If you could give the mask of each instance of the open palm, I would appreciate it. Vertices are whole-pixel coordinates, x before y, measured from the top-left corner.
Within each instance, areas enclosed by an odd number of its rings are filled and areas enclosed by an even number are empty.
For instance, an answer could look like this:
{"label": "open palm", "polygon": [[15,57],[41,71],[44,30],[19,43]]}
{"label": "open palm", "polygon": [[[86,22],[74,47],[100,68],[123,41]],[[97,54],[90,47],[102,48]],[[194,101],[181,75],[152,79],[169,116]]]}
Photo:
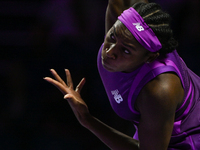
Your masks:
{"label": "open palm", "polygon": [[55,79],[49,77],[45,77],[44,80],[45,80],[52,84],[60,90],[63,94],[64,95],[64,99],[68,100],[69,103],[76,117],[80,123],[84,126],[85,126],[86,121],[89,114],[88,108],[86,104],[81,97],[80,93],[82,88],[85,83],[85,78],[82,79],[76,87],[75,91],[74,89],[73,82],[71,76],[71,75],[68,69],[65,69],[66,77],[66,83],[63,81],[54,69],[52,69],[50,70]]}

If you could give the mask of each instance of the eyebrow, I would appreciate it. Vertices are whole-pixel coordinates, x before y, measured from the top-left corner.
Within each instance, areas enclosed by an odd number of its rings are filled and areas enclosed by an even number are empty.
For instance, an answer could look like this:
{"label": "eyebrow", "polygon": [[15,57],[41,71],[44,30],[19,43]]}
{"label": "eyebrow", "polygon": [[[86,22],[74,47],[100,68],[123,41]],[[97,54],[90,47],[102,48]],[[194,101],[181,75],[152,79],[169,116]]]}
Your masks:
{"label": "eyebrow", "polygon": [[122,42],[122,44],[126,47],[128,47],[132,49],[135,49],[135,47],[128,44]]}
{"label": "eyebrow", "polygon": [[[135,49],[135,46],[132,46],[123,42],[121,43],[126,47],[128,47],[132,49]],[[113,26],[113,32],[115,36],[118,36],[116,32],[116,28],[117,27]],[[129,41],[128,43],[130,43]]]}
{"label": "eyebrow", "polygon": [[118,36],[117,35],[115,30],[115,26],[113,26],[113,31],[114,35]]}

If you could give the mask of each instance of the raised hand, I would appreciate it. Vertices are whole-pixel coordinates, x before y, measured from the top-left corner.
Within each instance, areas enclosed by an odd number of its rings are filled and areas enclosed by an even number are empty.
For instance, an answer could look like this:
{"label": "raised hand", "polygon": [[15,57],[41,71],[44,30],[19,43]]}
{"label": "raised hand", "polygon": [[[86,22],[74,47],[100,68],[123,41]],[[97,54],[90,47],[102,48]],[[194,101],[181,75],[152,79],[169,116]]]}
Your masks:
{"label": "raised hand", "polygon": [[80,123],[84,126],[88,125],[87,124],[87,120],[89,117],[90,116],[87,105],[86,104],[81,97],[80,93],[83,86],[84,86],[85,82],[85,78],[82,79],[78,85],[77,84],[75,91],[74,89],[73,82],[71,76],[71,75],[68,69],[65,69],[66,77],[67,82],[65,83],[60,77],[54,69],[52,69],[50,70],[55,79],[53,79],[49,77],[45,77],[44,80],[45,80],[52,84],[56,87],[63,93],[64,97],[69,103],[76,117]]}

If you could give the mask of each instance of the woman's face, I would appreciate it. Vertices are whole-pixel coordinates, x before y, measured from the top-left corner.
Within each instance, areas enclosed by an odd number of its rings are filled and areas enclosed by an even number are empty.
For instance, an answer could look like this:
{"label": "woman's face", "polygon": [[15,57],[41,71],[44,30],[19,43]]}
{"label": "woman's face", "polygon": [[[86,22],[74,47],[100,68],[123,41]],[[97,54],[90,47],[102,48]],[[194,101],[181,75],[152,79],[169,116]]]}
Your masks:
{"label": "woman's face", "polygon": [[105,69],[111,72],[131,72],[135,70],[140,66],[147,62],[149,55],[150,52],[143,47],[134,37],[126,27],[118,20],[108,32],[106,35],[102,52],[102,64]]}

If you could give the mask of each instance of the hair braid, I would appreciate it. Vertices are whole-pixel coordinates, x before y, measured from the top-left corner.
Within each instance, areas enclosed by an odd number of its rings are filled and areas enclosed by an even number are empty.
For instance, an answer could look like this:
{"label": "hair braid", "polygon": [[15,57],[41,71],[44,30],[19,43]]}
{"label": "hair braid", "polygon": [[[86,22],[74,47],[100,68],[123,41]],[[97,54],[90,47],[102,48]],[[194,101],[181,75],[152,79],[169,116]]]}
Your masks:
{"label": "hair braid", "polygon": [[159,51],[161,55],[162,54],[164,55],[171,52],[176,49],[177,45],[178,47],[178,43],[173,37],[173,32],[171,28],[170,27],[171,18],[169,14],[163,11],[162,10],[160,5],[155,3],[136,3],[133,7],[142,17],[146,23],[154,32],[158,38],[162,45],[162,47]]}

